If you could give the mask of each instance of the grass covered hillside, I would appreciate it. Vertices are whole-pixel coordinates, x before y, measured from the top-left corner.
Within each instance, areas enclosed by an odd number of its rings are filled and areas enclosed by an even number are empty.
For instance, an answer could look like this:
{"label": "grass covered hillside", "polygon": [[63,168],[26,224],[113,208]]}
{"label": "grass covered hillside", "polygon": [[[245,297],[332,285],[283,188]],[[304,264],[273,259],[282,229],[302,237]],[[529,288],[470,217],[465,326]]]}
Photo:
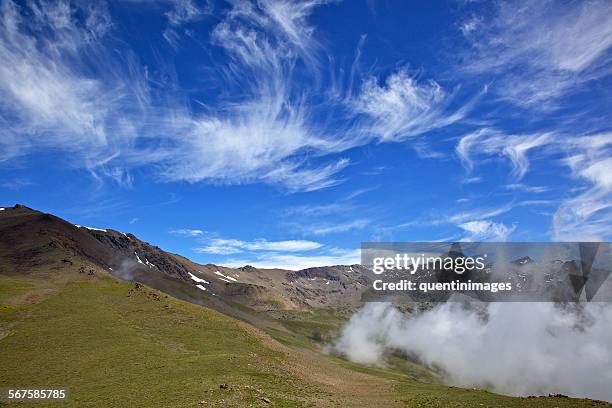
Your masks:
{"label": "grass covered hillside", "polygon": [[[0,387],[64,387],[69,389],[70,402],[61,406],[90,407],[127,406],[135,407],[262,406],[356,406],[461,407],[482,406],[583,407],[599,403],[567,398],[511,398],[486,392],[453,388],[434,383],[419,382],[396,369],[377,369],[360,366],[323,354],[315,341],[309,339],[307,327],[313,323],[294,321],[285,332],[272,331],[273,337],[243,322],[203,307],[178,300],[140,284],[119,281],[102,270],[75,263],[60,270],[38,267],[29,274],[4,274],[0,276]],[[59,405],[55,403],[37,403],[29,405],[40,407]],[[29,406],[26,402],[14,406]]]}

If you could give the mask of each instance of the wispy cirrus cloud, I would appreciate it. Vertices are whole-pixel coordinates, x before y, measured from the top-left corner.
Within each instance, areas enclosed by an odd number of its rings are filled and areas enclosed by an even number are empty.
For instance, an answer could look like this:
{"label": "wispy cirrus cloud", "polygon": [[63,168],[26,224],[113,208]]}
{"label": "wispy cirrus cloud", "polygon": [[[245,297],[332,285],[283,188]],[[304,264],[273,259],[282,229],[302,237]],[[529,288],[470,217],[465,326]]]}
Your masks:
{"label": "wispy cirrus cloud", "polygon": [[246,183],[259,181],[283,186],[290,191],[311,191],[331,186],[339,181],[333,177],[349,163],[345,157],[321,163],[304,160],[304,153],[323,157],[332,143],[324,130],[308,121],[309,110],[302,97],[295,90],[293,74],[296,64],[315,61],[315,42],[311,36],[315,29],[308,24],[307,17],[320,2],[310,1],[296,3],[264,1],[259,3],[234,2],[226,15],[213,29],[211,35],[213,43],[225,51],[230,62],[217,67],[224,81],[240,88],[241,98],[224,102],[215,108],[215,113],[203,115],[192,120],[187,129],[187,141],[171,165],[167,167],[164,176],[171,180],[204,181],[225,184]]}
{"label": "wispy cirrus cloud", "polygon": [[480,157],[489,158],[502,155],[509,159],[513,167],[512,176],[514,180],[520,180],[527,172],[529,168],[529,163],[528,153],[532,150],[544,146],[553,141],[553,133],[547,133],[516,135],[508,134],[489,128],[484,128],[462,137],[456,147],[456,151],[464,167],[469,171],[474,169],[476,160]]}
{"label": "wispy cirrus cloud", "polygon": [[[363,230],[373,224],[373,220],[368,209],[354,203],[354,199],[369,190],[360,189],[352,193],[333,203],[327,203],[303,205],[290,207],[285,210],[283,215],[284,223],[287,227],[305,236],[313,235],[318,236],[346,233],[346,232]],[[362,216],[356,215],[364,212]]]}
{"label": "wispy cirrus cloud", "polygon": [[551,188],[546,186],[532,186],[521,183],[512,183],[504,186],[505,189],[512,191],[520,191],[530,193],[542,193],[547,192],[551,190]]}
{"label": "wispy cirrus cloud", "polygon": [[510,211],[515,207],[515,203],[510,202],[495,206],[482,207],[474,208],[440,217],[441,218],[446,221],[457,224],[461,224],[475,220],[489,219],[506,213]]}
{"label": "wispy cirrus cloud", "polygon": [[314,250],[322,247],[322,244],[314,241],[300,240],[270,241],[263,239],[259,239],[252,241],[245,241],[234,239],[215,238],[206,238],[205,245],[195,249],[196,252],[207,253],[219,255],[226,255],[239,253],[248,251],[251,252],[267,251],[286,252],[298,252]]}
{"label": "wispy cirrus cloud", "polygon": [[389,75],[382,84],[377,77],[370,77],[364,80],[359,93],[349,101],[350,107],[357,116],[357,123],[355,128],[366,137],[375,138],[382,142],[399,141],[422,134],[435,129],[447,126],[464,118],[471,105],[471,102],[454,111],[449,112],[448,106],[453,98],[438,83],[432,80],[420,82],[405,70],[401,69]]}
{"label": "wispy cirrus cloud", "polygon": [[0,180],[0,186],[7,189],[15,190],[19,190],[33,185],[34,183],[26,179],[20,178],[14,178],[16,179],[5,180],[7,179]]}
{"label": "wispy cirrus cloud", "polygon": [[459,27],[472,46],[466,67],[468,72],[490,75],[495,78],[494,92],[518,105],[541,109],[556,106],[556,100],[585,82],[608,75],[611,69],[604,62],[609,56],[612,43],[612,5],[605,0],[601,1],[559,3],[554,1],[532,2],[528,1],[508,2],[502,1],[490,3],[487,15],[471,14]]}
{"label": "wispy cirrus cloud", "polygon": [[[71,6],[65,2],[46,4],[29,3],[28,11],[32,14],[27,22],[22,12],[26,8],[6,0],[0,7],[0,55],[3,62],[0,67],[0,91],[2,96],[0,104],[3,122],[7,123],[8,143],[18,148],[3,150],[5,159],[35,144],[50,147],[64,146],[80,152],[116,142],[105,126],[108,122],[108,106],[115,104],[128,95],[120,91],[121,79],[107,76],[108,82],[106,86],[95,78],[87,78],[60,61],[79,60],[81,50],[86,49],[92,52],[101,52],[92,44],[107,31],[108,26],[94,21],[73,24]],[[28,33],[27,26],[34,30],[51,30],[54,36],[38,38]],[[106,15],[104,10],[97,10],[95,15]],[[116,94],[110,96],[111,90],[117,90]],[[100,17],[100,21],[107,19]]]}
{"label": "wispy cirrus cloud", "polygon": [[194,237],[201,236],[205,234],[205,231],[198,229],[175,229],[177,230],[173,230],[169,231],[169,233],[174,235],[185,236]]}
{"label": "wispy cirrus cloud", "polygon": [[[146,145],[146,140],[157,133],[150,131],[162,123],[152,113],[152,95],[147,84],[146,73],[136,62],[135,56],[119,44],[113,44],[124,52],[123,58],[118,59],[107,34],[113,30],[113,22],[104,2],[72,5],[67,2],[26,2],[18,4],[5,0],[0,7],[0,57],[3,61],[0,70],[0,122],[6,124],[4,135],[1,141],[0,161],[37,151],[58,150],[72,153],[63,159],[88,170],[94,176],[105,176],[127,185],[132,180],[126,169],[141,164],[145,156],[147,164],[160,158],[166,153],[153,150]],[[138,154],[133,153],[138,139],[145,141]]]}
{"label": "wispy cirrus cloud", "polygon": [[496,222],[489,220],[473,220],[475,221],[470,221],[459,224],[459,227],[465,231],[466,233],[462,239],[464,241],[505,241],[511,233],[515,230],[516,226],[508,226],[502,223]]}
{"label": "wispy cirrus cloud", "polygon": [[[553,165],[559,165],[559,157],[563,157],[560,162],[570,169],[568,176],[581,183],[583,187],[576,196],[570,190],[562,197],[555,200],[530,200],[510,203],[506,206],[490,213],[476,213],[456,214],[450,218],[455,221],[487,219],[492,216],[499,215],[517,206],[530,205],[550,205],[561,202],[552,218],[552,238],[559,240],[601,240],[612,236],[609,227],[612,222],[612,173],[612,137],[610,133],[593,134],[584,136],[573,136],[549,133],[521,135],[506,135],[488,129],[484,129],[461,138],[456,150],[464,165],[469,170],[475,169],[479,157],[489,158],[502,154],[512,162],[514,180],[521,180],[529,168],[528,154],[532,149],[543,148],[542,158]],[[550,192],[557,180],[551,180],[552,185],[530,185],[522,183],[511,183],[504,186],[507,190],[531,193]]]}
{"label": "wispy cirrus cloud", "polygon": [[165,13],[171,25],[178,26],[185,23],[194,21],[200,18],[204,15],[210,12],[211,6],[207,0],[204,4],[198,4],[198,2],[193,0],[173,0],[169,2],[173,5],[171,10]]}
{"label": "wispy cirrus cloud", "polygon": [[288,208],[284,211],[286,216],[302,216],[309,217],[340,213],[351,209],[351,205],[347,203],[343,202],[338,203],[322,204],[301,205]]}
{"label": "wispy cirrus cloud", "polygon": [[360,262],[360,250],[349,250],[325,245],[319,242],[301,239],[283,240],[270,240],[263,238],[248,240],[221,237],[217,234],[195,229],[181,229],[170,231],[171,234],[187,236],[194,238],[201,244],[193,249],[194,252],[224,257],[235,254],[241,258],[225,258],[222,262],[224,266],[235,267],[250,265],[262,268],[280,268],[294,270],[317,266],[355,264]]}
{"label": "wispy cirrus cloud", "polygon": [[[375,141],[396,142],[460,121],[472,106],[472,101],[449,113],[448,107],[452,99],[435,81],[419,82],[402,69],[389,75],[384,85],[379,85],[377,78],[371,76],[363,80],[360,92],[341,101],[330,101],[321,108],[311,102],[312,93],[295,80],[296,71],[313,78],[316,84],[321,73],[318,68],[321,48],[314,37],[315,29],[307,20],[315,8],[326,2],[318,1],[291,2],[281,1],[236,2],[211,32],[212,42],[225,51],[231,62],[218,67],[222,80],[239,88],[242,98],[221,103],[212,115],[206,114],[190,120],[186,127],[187,141],[173,157],[173,163],[165,168],[164,177],[170,180],[204,181],[225,184],[260,182],[284,186],[289,192],[317,190],[335,185],[344,180],[338,174],[349,165],[349,159],[337,156],[346,150]],[[312,118],[320,108],[333,111],[349,110],[345,123],[314,122]]]}
{"label": "wispy cirrus cloud", "polygon": [[[125,185],[133,184],[133,169],[145,168],[160,180],[224,184],[265,183],[278,186],[290,192],[320,190],[337,184],[346,179],[341,174],[350,164],[344,151],[373,141],[396,142],[454,123],[463,117],[468,107],[448,110],[452,97],[434,81],[418,81],[402,69],[390,73],[383,82],[375,77],[360,78],[358,70],[352,70],[355,83],[363,83],[358,92],[347,99],[315,103],[318,80],[324,71],[320,69],[324,48],[319,46],[310,17],[323,1],[289,1],[233,2],[217,13],[217,20],[210,31],[210,45],[223,55],[222,61],[206,67],[210,75],[209,86],[218,88],[220,97],[201,102],[203,110],[192,109],[171,64],[157,72],[151,71],[119,36],[106,3],[26,2],[18,4],[8,0],[1,7],[0,55],[5,62],[0,69],[0,121],[7,130],[1,141],[0,161],[50,149],[72,153],[65,160],[88,171],[101,181],[108,178]],[[171,30],[199,20],[207,13],[207,6],[190,0],[166,2],[162,9]],[[326,111],[344,112],[330,123],[313,119]],[[304,77],[313,79],[314,88],[304,87]],[[176,47],[176,38],[165,38]]]}
{"label": "wispy cirrus cloud", "polygon": [[586,183],[587,189],[579,194],[564,200],[553,216],[553,237],[559,240],[604,240],[612,237],[610,226],[612,222],[612,133],[604,133],[575,138],[570,141],[567,146],[569,153],[565,161],[571,170],[572,174],[575,179]]}
{"label": "wispy cirrus cloud", "polygon": [[[153,88],[148,71],[141,68],[135,55],[128,49],[123,50],[125,57],[119,58],[111,47],[112,39],[105,35],[112,29],[111,17],[103,3],[78,11],[86,16],[82,19],[67,2],[18,5],[6,0],[1,9],[0,55],[5,62],[0,69],[1,121],[7,124],[8,133],[2,140],[2,160],[48,148],[72,151],[73,159],[96,175],[106,176],[125,184],[131,184],[130,168],[154,165],[160,178],[168,180],[202,181],[220,184],[263,182],[283,186],[292,191],[314,190],[335,184],[334,175],[348,164],[344,157],[321,164],[307,160],[302,155],[307,152],[323,154],[330,141],[306,122],[307,112],[300,99],[293,97],[290,71],[300,55],[311,51],[304,34],[313,32],[304,19],[317,2],[297,5],[295,15],[290,12],[291,2],[281,8],[265,2],[258,6],[236,3],[213,31],[213,38],[235,61],[218,68],[237,85],[248,79],[239,99],[225,102],[207,113],[195,114],[182,102],[157,93]],[[167,14],[171,22],[182,23],[195,16],[190,2],[177,2],[175,9]],[[35,13],[35,18],[26,25],[25,13]],[[284,21],[280,30],[273,21]],[[291,47],[299,47],[299,52],[292,52]],[[290,37],[289,48],[285,40]]]}
{"label": "wispy cirrus cloud", "polygon": [[189,31],[181,30],[182,26],[199,20],[211,12],[212,7],[210,3],[200,4],[194,0],[168,0],[172,8],[165,13],[168,21],[168,26],[163,30],[162,35],[169,45],[176,50],[180,47],[180,43],[183,33]]}
{"label": "wispy cirrus cloud", "polygon": [[502,222],[494,221],[495,218],[507,213],[521,203],[510,202],[496,206],[471,208],[465,211],[459,212],[442,217],[445,222],[453,224],[459,229],[463,231],[463,235],[459,239],[465,241],[505,241],[516,229],[515,225],[508,226]]}
{"label": "wispy cirrus cloud", "polygon": [[297,270],[314,267],[340,265],[352,265],[360,263],[360,250],[349,250],[336,248],[332,248],[322,253],[307,255],[282,254],[276,253],[266,253],[252,258],[234,259],[227,259],[226,265],[232,267],[238,267],[246,265],[251,265],[260,268],[278,268],[292,270]]}
{"label": "wispy cirrus cloud", "polygon": [[[416,228],[434,228],[447,227],[451,226],[460,231],[435,241],[504,241],[516,230],[516,225],[508,225],[497,220],[498,217],[508,213],[518,206],[540,204],[549,204],[548,202],[534,203],[524,202],[511,202],[483,207],[468,206],[465,210],[461,211],[447,212],[424,215],[410,221],[396,224],[392,229],[402,230]],[[460,205],[469,203],[474,200],[462,198],[455,202]]]}
{"label": "wispy cirrus cloud", "polygon": [[309,226],[303,226],[303,232],[308,234],[319,235],[324,235],[348,232],[352,230],[360,230],[366,227],[371,224],[371,220],[367,219],[358,219],[353,221],[343,222],[336,222],[317,224]]}

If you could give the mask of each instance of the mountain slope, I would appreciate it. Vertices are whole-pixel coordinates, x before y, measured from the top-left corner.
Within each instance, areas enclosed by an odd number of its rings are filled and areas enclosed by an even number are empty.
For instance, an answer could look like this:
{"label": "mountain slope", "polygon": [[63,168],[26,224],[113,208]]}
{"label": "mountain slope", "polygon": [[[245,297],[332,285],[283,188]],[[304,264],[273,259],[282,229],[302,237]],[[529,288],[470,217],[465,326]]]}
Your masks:
{"label": "mountain slope", "polygon": [[[341,322],[335,313],[315,308],[317,304],[339,305],[317,290],[315,283],[345,293],[366,283],[355,283],[355,267],[312,268],[300,271],[262,270],[250,267],[234,269],[195,264],[179,256],[167,253],[128,234],[77,227],[59,218],[20,206],[0,211],[0,387],[67,387],[70,392],[69,406],[193,407],[198,406],[392,406],[425,407],[435,406],[580,407],[607,404],[568,398],[513,398],[480,391],[449,387],[437,383],[426,369],[401,362],[394,368],[368,368],[326,354],[314,332],[336,329]],[[281,286],[272,293],[290,302],[288,310],[277,304],[277,309],[256,310],[250,307],[255,296],[233,288],[266,286]],[[207,292],[199,289],[191,274],[209,282]],[[137,282],[123,282],[118,277],[142,282],[165,289],[167,294]],[[244,282],[214,280],[218,272]],[[302,293],[313,299],[292,299]],[[237,317],[251,325],[225,315]]]}
{"label": "mountain slope", "polygon": [[[397,371],[364,367],[308,349],[283,345],[258,329],[209,309],[173,298],[138,283],[122,282],[101,271],[80,273],[85,264],[77,263],[46,272],[41,265],[33,274],[0,274],[0,387],[66,387],[69,391],[69,402],[64,406],[85,407],[162,407],[331,406],[421,407],[442,406],[467,407],[479,406],[532,407],[592,407],[595,402],[565,398],[512,398],[481,391],[461,389],[417,381]],[[298,344],[299,335],[286,332],[284,339],[287,344]],[[30,406],[54,406],[58,404],[35,403]]]}
{"label": "mountain slope", "polygon": [[[211,310],[177,300],[142,285],[119,282],[109,277],[84,275],[74,270],[65,272],[75,279],[69,283],[56,286],[30,279],[0,276],[0,362],[0,386],[36,387],[47,386],[68,387],[72,406],[192,407],[204,399],[209,406],[228,406],[267,405],[263,398],[270,400],[276,406],[323,405],[332,391],[331,378],[304,378],[305,366],[321,368],[322,372],[334,372],[343,378],[352,378],[355,384],[385,386],[384,382],[374,377],[352,372],[335,364],[292,351],[252,327]],[[351,395],[347,392],[343,397],[337,392],[334,398],[348,402]],[[387,399],[377,392],[371,395],[383,402]],[[220,384],[228,384],[228,388],[220,388]]]}
{"label": "mountain slope", "polygon": [[321,307],[354,307],[359,305],[361,294],[368,284],[366,276],[359,265],[315,268],[295,272],[281,269],[259,269],[249,266],[234,269],[211,264],[200,265],[181,256],[163,251],[158,247],[142,241],[132,234],[115,231],[76,226],[50,214],[45,214],[20,205],[0,211],[0,254],[5,261],[0,266],[0,272],[9,273],[31,272],[31,268],[40,264],[60,266],[72,262],[74,258],[84,259],[94,267],[101,268],[124,280],[136,280],[189,301],[201,303],[217,304],[219,300],[228,300],[259,309],[307,309]]}

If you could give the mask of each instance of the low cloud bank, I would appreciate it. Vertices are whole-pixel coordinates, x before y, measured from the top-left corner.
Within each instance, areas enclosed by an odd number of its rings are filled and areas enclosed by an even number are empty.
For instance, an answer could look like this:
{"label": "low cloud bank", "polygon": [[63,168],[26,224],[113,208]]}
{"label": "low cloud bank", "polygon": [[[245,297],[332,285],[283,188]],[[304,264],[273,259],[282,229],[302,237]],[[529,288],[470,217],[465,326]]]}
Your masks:
{"label": "low cloud bank", "polygon": [[612,306],[604,303],[575,304],[563,306],[550,303],[491,303],[478,309],[456,302],[448,302],[409,318],[388,303],[370,303],[350,318],[334,348],[355,362],[381,365],[386,351],[399,350],[417,358],[424,364],[441,371],[449,383],[457,386],[482,388],[509,395],[537,395],[557,393],[612,401]]}

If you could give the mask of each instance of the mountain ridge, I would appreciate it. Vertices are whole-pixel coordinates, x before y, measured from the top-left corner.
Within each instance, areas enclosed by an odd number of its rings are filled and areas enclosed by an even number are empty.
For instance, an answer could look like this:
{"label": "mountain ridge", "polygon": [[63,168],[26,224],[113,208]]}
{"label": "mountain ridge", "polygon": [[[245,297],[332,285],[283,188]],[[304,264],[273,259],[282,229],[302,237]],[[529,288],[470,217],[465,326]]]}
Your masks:
{"label": "mountain ridge", "polygon": [[0,254],[10,261],[8,265],[0,265],[0,273],[11,273],[10,269],[27,273],[27,268],[45,263],[72,262],[71,258],[81,258],[116,278],[141,282],[175,296],[185,292],[180,298],[194,302],[197,298],[215,303],[213,297],[259,309],[309,309],[321,307],[335,307],[354,308],[360,304],[360,298],[368,283],[364,268],[359,265],[344,265],[326,266],[295,270],[258,268],[248,265],[236,269],[210,263],[201,265],[184,256],[166,251],[157,246],[142,240],[133,234],[110,229],[93,228],[73,224],[59,217],[18,204],[0,211]]}

